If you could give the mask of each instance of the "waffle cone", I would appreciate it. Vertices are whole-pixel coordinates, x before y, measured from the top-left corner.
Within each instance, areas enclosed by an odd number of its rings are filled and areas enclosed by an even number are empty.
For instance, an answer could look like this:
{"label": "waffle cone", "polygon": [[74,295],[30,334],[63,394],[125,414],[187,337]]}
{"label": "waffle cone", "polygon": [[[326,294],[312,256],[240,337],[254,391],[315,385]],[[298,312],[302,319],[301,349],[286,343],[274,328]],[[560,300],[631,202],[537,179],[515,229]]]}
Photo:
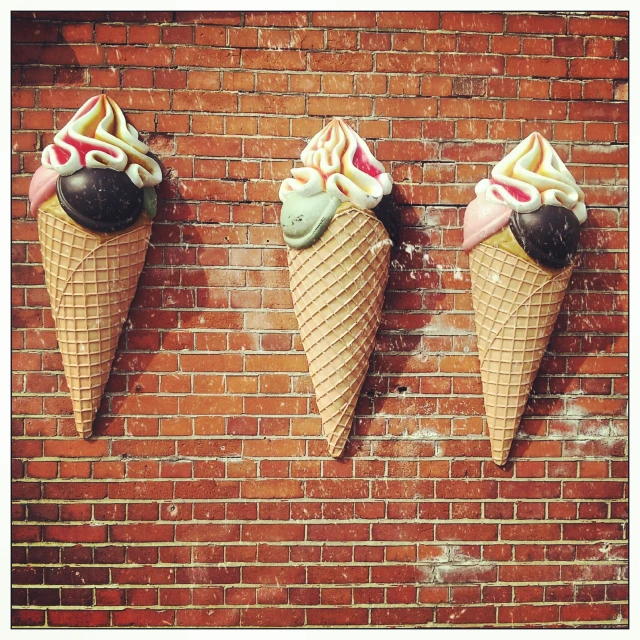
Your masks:
{"label": "waffle cone", "polygon": [[506,463],[511,445],[525,408],[532,386],[557,319],[558,314],[573,269],[572,265],[556,273],[551,273],[502,249],[481,242],[469,254],[473,304],[475,316],[484,400],[494,462],[500,466]]}
{"label": "waffle cone", "polygon": [[72,401],[76,427],[79,435],[88,439],[109,376],[120,334],[143,267],[151,231],[151,221],[145,221],[124,232],[96,235],[66,221],[51,211],[60,207],[56,197],[41,207],[38,213],[38,232],[41,245],[46,286],[49,296],[66,378]]}
{"label": "waffle cone", "polygon": [[366,375],[382,312],[384,293],[388,277],[391,241],[383,225],[371,211],[360,209],[351,203],[344,203],[339,208],[321,238],[311,246],[302,250],[289,249],[288,256],[294,310],[298,320],[302,343],[308,359],[310,376],[316,393],[316,398],[331,456],[340,457],[344,450],[354,416],[357,400]]}

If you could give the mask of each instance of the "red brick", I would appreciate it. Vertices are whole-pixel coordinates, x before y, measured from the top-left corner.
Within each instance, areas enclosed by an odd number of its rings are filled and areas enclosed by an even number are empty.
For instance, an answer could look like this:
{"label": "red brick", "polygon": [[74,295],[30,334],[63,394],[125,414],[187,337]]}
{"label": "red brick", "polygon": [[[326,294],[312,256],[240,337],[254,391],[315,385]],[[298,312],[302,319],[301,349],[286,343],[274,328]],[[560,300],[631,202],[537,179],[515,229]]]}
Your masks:
{"label": "red brick", "polygon": [[247,25],[271,27],[302,27],[308,25],[308,17],[306,12],[245,12],[245,22]]}
{"label": "red brick", "polygon": [[[193,42],[198,45],[210,45],[224,47],[226,44],[227,31],[224,27],[216,26],[198,26],[195,27],[195,35],[191,27],[170,27],[166,29],[170,30],[167,34],[174,42],[182,44],[190,44]],[[232,38],[230,38],[230,46],[238,46],[236,42],[231,42]],[[166,42],[166,38],[163,34],[163,41]]]}
{"label": "red brick", "polygon": [[561,16],[555,17],[550,16],[528,15],[519,14],[507,16],[507,32],[530,34],[534,33],[539,34],[561,34],[565,33],[566,27],[566,18]]}
{"label": "red brick", "polygon": [[588,38],[586,41],[586,52],[587,56],[591,57],[610,58],[614,56],[616,42],[610,38]]}
{"label": "red brick", "polygon": [[501,529],[501,539],[506,540],[556,540],[560,538],[560,526],[555,524],[547,524],[543,525],[539,524],[505,525]]}
{"label": "red brick", "polygon": [[304,540],[304,525],[287,525],[265,524],[255,525],[251,524],[243,525],[243,540],[254,541],[260,541],[265,540],[269,541]]}
{"label": "red brick", "polygon": [[395,73],[402,72],[414,74],[417,73],[428,73],[437,72],[438,68],[438,59],[437,55],[425,53],[418,52],[414,53],[381,53],[376,56],[376,70],[379,72],[391,72]]}
{"label": "red brick", "polygon": [[554,56],[573,57],[579,57],[584,55],[584,40],[580,37],[559,37],[553,39],[554,45]]}
{"label": "red brick", "polygon": [[50,610],[48,613],[48,625],[55,627],[67,627],[71,626],[88,627],[106,627],[110,625],[110,620],[109,611],[93,610]]}
{"label": "red brick", "polygon": [[175,615],[175,611],[163,611],[147,610],[141,611],[138,609],[125,609],[113,612],[113,626],[138,627],[164,627],[173,625]]}
{"label": "red brick", "polygon": [[66,525],[48,525],[44,527],[43,533],[45,541],[53,542],[57,541],[78,543],[83,542],[106,542],[107,538],[107,531],[106,526],[86,526],[82,525],[78,526]]}
{"label": "red brick", "polygon": [[506,117],[511,119],[520,118],[525,118],[547,120],[565,120],[567,108],[566,103],[535,100],[532,101],[520,100],[518,101],[510,101],[506,107]]}
{"label": "red brick", "polygon": [[376,26],[376,14],[373,12],[357,12],[314,12],[312,15],[312,25],[318,27],[372,27]]}
{"label": "red brick", "polygon": [[242,53],[242,67],[246,69],[288,70],[305,70],[306,66],[306,57],[301,51],[262,51],[244,50]]}
{"label": "red brick", "polygon": [[482,481],[476,482],[465,480],[441,480],[437,482],[436,495],[439,498],[489,499],[498,497],[498,483],[490,481]]}
{"label": "red brick", "polygon": [[436,610],[436,621],[439,623],[446,623],[447,625],[456,624],[484,624],[496,622],[496,608],[491,606],[475,606],[473,607],[462,607],[458,608],[450,607],[438,607]]}
{"label": "red brick", "polygon": [[309,115],[344,116],[363,116],[372,114],[372,100],[368,98],[358,97],[350,98],[346,98],[315,96],[308,97],[308,111]]}
{"label": "red brick", "polygon": [[509,75],[531,77],[566,77],[568,72],[567,64],[566,60],[560,58],[540,57],[532,57],[518,56],[520,57],[507,58],[506,67],[506,74]]}
{"label": "red brick", "polygon": [[421,524],[405,523],[403,524],[374,524],[372,530],[372,539],[377,540],[393,540],[422,541],[433,540],[433,525],[429,524]]}
{"label": "red brick", "polygon": [[183,11],[176,12],[175,20],[179,23],[212,24],[217,25],[236,25],[240,24],[241,16],[240,12],[226,12],[222,11],[208,12]]}
{"label": "red brick", "polygon": [[622,531],[622,525],[618,523],[604,523],[570,524],[563,525],[563,538],[569,540],[591,540],[614,539],[621,539],[623,534]]}
{"label": "red brick", "polygon": [[435,115],[437,107],[436,100],[431,98],[377,98],[375,102],[375,110],[377,115],[389,117],[431,117]]}
{"label": "red brick", "polygon": [[536,606],[519,604],[513,607],[500,607],[498,617],[499,622],[512,624],[523,623],[531,624],[540,623],[548,623],[557,622],[559,618],[559,607],[552,605],[546,605]]}
{"label": "red brick", "polygon": [[160,42],[160,27],[153,25],[132,25],[129,27],[128,40],[129,44],[155,44]]}
{"label": "red brick", "polygon": [[613,121],[626,122],[628,119],[628,105],[616,103],[612,104],[596,102],[573,102],[569,104],[569,120]]}
{"label": "red brick", "polygon": [[596,16],[592,17],[569,17],[568,32],[571,34],[576,34],[594,36],[592,35],[628,36],[628,17],[615,17]]}
{"label": "red brick", "polygon": [[308,625],[328,627],[326,626],[338,626],[342,627],[351,625],[366,626],[368,622],[368,611],[364,608],[357,608],[350,607],[346,608],[329,608],[307,609],[306,614],[306,621]]}
{"label": "red brick", "polygon": [[192,627],[223,627],[238,626],[240,622],[240,610],[229,608],[210,608],[203,609],[189,608],[176,610],[176,624],[179,626]]}
{"label": "red brick", "polygon": [[502,56],[490,55],[485,55],[441,54],[441,72],[448,74],[481,75],[502,75],[504,71],[504,59]]}
{"label": "red brick", "polygon": [[[628,64],[626,61],[619,61],[609,60],[603,65],[602,61],[598,59],[576,59],[570,61],[570,73],[572,78],[616,78],[627,79],[629,75]],[[584,96],[587,97],[597,97],[595,96]],[[610,98],[612,96],[602,96]]]}
{"label": "red brick", "polygon": [[438,524],[436,527],[436,540],[497,540],[497,526],[490,524]]}
{"label": "red brick", "polygon": [[460,12],[443,12],[441,16],[441,25],[443,30],[460,31],[483,32],[495,32],[499,33],[503,31],[504,17],[499,14]]}
{"label": "red brick", "polygon": [[308,525],[307,530],[307,540],[325,541],[332,540],[337,541],[358,540],[369,540],[369,525],[363,524],[331,524],[329,525]]}
{"label": "red brick", "polygon": [[551,582],[559,579],[560,571],[559,566],[549,565],[508,565],[499,567],[499,580],[509,582],[526,582],[530,583],[541,582]]}
{"label": "red brick", "polygon": [[597,621],[608,620],[613,621],[619,616],[619,605],[604,603],[590,603],[588,604],[575,604],[565,605],[560,607],[560,619],[563,621],[590,621],[599,620]]}
{"label": "red brick", "polygon": [[247,608],[242,611],[242,626],[255,627],[289,627],[302,626],[304,622],[304,610],[287,608],[259,608],[253,609]]}
{"label": "red brick", "polygon": [[565,498],[610,499],[622,498],[625,490],[625,484],[621,482],[571,482],[565,483],[563,490],[563,494]]}
{"label": "red brick", "polygon": [[503,106],[499,101],[489,101],[478,99],[452,99],[442,98],[440,102],[440,116],[448,118],[489,118],[493,119],[502,117]]}
{"label": "red brick", "polygon": [[440,22],[440,17],[438,12],[425,12],[427,11],[414,12],[398,11],[400,12],[384,11],[378,14],[377,21],[377,27],[381,29],[391,28],[396,29],[408,29],[412,31],[417,29],[424,30],[437,30]]}
{"label": "red brick", "polygon": [[304,567],[284,566],[270,566],[266,567],[258,566],[248,566],[243,568],[242,577],[243,584],[276,584],[280,585],[301,584],[305,584],[305,571]]}
{"label": "red brick", "polygon": [[338,56],[331,53],[310,53],[310,70],[315,71],[357,72],[366,71],[371,71],[373,68],[373,60],[371,54],[367,53],[342,53]]}
{"label": "red brick", "polygon": [[[169,21],[172,17],[172,13],[165,11],[149,11],[145,12],[127,11],[114,11],[109,14],[112,21],[119,22],[164,22]],[[73,15],[66,18],[64,16],[62,19],[74,20]],[[95,19],[97,18],[92,18],[91,13],[88,14],[89,19]]]}
{"label": "red brick", "polygon": [[236,68],[240,60],[240,51],[237,49],[213,49],[210,47],[178,47],[175,51],[174,61],[177,66],[197,67],[220,68]]}
{"label": "red brick", "polygon": [[489,48],[489,36],[477,34],[461,34],[458,38],[458,45],[457,50],[462,53],[480,53],[487,52]]}

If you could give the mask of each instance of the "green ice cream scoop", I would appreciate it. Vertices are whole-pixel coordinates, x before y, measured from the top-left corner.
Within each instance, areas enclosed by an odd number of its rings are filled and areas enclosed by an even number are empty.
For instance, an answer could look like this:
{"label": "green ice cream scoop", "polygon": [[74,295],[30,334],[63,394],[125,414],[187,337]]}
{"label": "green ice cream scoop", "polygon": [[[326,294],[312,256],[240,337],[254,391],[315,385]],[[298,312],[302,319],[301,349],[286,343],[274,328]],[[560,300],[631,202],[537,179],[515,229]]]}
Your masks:
{"label": "green ice cream scoop", "polygon": [[304,197],[294,193],[287,197],[283,204],[281,212],[281,224],[285,241],[290,248],[301,249],[309,247],[319,239],[329,224],[341,202],[338,198],[325,192],[322,192],[309,197]]}

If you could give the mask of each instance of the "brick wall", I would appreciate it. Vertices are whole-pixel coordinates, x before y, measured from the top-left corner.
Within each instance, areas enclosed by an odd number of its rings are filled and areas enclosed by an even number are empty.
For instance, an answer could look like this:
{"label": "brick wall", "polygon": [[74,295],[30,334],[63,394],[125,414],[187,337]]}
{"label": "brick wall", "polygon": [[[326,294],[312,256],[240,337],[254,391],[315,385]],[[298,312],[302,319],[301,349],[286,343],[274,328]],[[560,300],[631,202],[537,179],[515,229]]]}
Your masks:
{"label": "brick wall", "polygon": [[[13,613],[16,626],[311,626],[348,625],[625,626],[627,618],[627,87],[627,14],[291,13],[14,13],[12,30],[13,138]],[[165,166],[162,200],[145,266],[91,441],[81,441],[75,431],[44,282],[34,214],[27,207],[28,184],[44,147],[86,99],[101,91],[116,99]],[[344,460],[328,459],[293,311],[279,218],[278,188],[311,136],[333,115],[346,116],[393,174],[402,235],[394,250],[383,321]],[[483,411],[466,254],[459,250],[463,213],[476,183],[515,143],[536,129],[549,139],[584,189],[589,209],[579,261],[508,465],[502,470],[491,462]]]}

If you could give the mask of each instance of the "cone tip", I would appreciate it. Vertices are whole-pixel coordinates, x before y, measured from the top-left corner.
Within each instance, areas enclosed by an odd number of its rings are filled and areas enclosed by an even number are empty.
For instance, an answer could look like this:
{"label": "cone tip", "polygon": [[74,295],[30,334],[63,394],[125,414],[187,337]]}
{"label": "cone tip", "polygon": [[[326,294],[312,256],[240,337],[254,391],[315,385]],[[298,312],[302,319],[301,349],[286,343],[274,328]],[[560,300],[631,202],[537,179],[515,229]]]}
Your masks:
{"label": "cone tip", "polygon": [[330,433],[324,433],[328,444],[329,454],[334,458],[341,458],[346,447],[348,438],[350,431],[350,425],[349,428],[340,427],[332,429]]}
{"label": "cone tip", "polygon": [[78,430],[78,435],[84,439],[89,439],[92,435],[92,429],[88,430],[89,431]]}
{"label": "cone tip", "polygon": [[508,451],[500,454],[493,454],[492,457],[493,460],[496,465],[502,467],[507,463],[508,459]]}
{"label": "cone tip", "polygon": [[338,459],[342,457],[346,448],[348,432],[347,430],[346,434],[344,433],[335,441],[327,437],[329,453],[334,459]]}

